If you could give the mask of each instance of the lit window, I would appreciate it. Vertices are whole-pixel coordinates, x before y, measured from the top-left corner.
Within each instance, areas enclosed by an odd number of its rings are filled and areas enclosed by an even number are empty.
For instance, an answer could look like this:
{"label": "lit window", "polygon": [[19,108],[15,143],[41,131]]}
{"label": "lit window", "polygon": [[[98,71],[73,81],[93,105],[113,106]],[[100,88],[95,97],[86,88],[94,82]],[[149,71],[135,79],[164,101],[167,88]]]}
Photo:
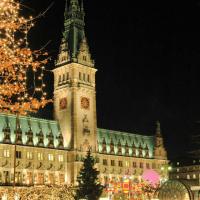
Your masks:
{"label": "lit window", "polygon": [[193,174],[193,179],[196,179],[196,174]]}
{"label": "lit window", "polygon": [[41,160],[39,161],[43,160],[43,154],[42,153],[38,153],[38,160]]}
{"label": "lit window", "polygon": [[8,150],[4,150],[4,154],[3,152],[4,157],[10,157],[10,151]]}
{"label": "lit window", "polygon": [[49,161],[53,161],[54,159],[54,158],[53,154],[48,154],[48,159]]}
{"label": "lit window", "polygon": [[107,165],[107,160],[105,159],[103,159],[103,165]]}
{"label": "lit window", "polygon": [[190,179],[190,175],[188,173],[187,175],[187,179]]}
{"label": "lit window", "polygon": [[16,151],[16,157],[17,159],[21,159],[22,158],[22,154],[21,151]]}
{"label": "lit window", "polygon": [[59,162],[64,162],[64,156],[62,155],[58,155],[58,158]]}
{"label": "lit window", "polygon": [[27,152],[27,159],[31,159],[29,160],[33,159],[33,153],[31,152]]}
{"label": "lit window", "polygon": [[126,167],[129,167],[129,161],[126,161],[125,164]]}

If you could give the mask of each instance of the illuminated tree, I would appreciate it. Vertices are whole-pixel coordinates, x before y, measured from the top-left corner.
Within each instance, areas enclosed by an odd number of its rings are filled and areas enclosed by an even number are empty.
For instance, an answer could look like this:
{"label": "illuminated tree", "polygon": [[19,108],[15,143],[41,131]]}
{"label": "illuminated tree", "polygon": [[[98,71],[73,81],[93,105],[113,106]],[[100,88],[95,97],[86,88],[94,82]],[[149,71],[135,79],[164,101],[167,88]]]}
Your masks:
{"label": "illuminated tree", "polygon": [[79,182],[78,188],[76,192],[76,197],[74,198],[78,200],[81,199],[94,200],[98,200],[101,195],[103,190],[103,186],[100,183],[98,179],[99,171],[98,172],[96,168],[94,168],[95,162],[94,158],[91,156],[91,152],[89,150],[87,154],[87,155],[83,162],[83,166],[81,170],[80,169],[80,174],[78,178],[78,184]]}
{"label": "illuminated tree", "polygon": [[74,200],[73,194],[73,190],[70,187],[66,186],[42,186],[38,187],[33,187],[27,188],[29,187],[21,188],[1,188],[0,191],[0,199],[7,200],[12,200],[16,199],[25,200],[36,200],[40,199],[51,200]]}
{"label": "illuminated tree", "polygon": [[16,0],[1,0],[0,3],[0,112],[20,114],[25,115],[29,112],[36,112],[38,109],[42,108],[50,101],[46,99],[46,94],[43,90],[45,86],[43,82],[44,70],[44,66],[47,62],[46,53],[44,53],[40,50],[36,51],[32,51],[29,47],[27,38],[29,30],[33,27],[33,22],[34,20],[31,16],[27,19],[20,16],[20,3]]}

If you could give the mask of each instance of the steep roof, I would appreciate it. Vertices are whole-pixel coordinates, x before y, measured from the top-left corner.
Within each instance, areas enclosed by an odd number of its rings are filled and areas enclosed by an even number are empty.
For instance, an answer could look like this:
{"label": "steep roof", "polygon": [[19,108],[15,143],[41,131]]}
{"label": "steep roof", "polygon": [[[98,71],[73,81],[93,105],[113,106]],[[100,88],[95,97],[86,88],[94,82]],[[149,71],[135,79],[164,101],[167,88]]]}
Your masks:
{"label": "steep roof", "polygon": [[139,156],[139,148],[142,148],[143,154],[144,156],[145,154],[145,150],[148,150],[149,152],[149,157],[151,158],[153,157],[154,143],[154,136],[146,136],[139,134],[130,133],[117,131],[102,129],[99,128],[97,131],[97,136],[98,146],[100,153],[102,150],[102,145],[105,140],[107,147],[107,153],[109,154],[111,142],[111,140],[114,144],[115,148],[115,152],[117,152],[117,147],[119,143],[122,145],[122,155],[126,154],[125,153],[125,150],[127,143],[130,150],[129,151],[130,156],[132,155],[132,151],[135,146],[136,150],[136,156]]}
{"label": "steep roof", "polygon": [[[48,143],[48,135],[52,134],[53,138],[54,147],[58,147],[58,138],[60,135],[60,130],[59,125],[57,121],[48,120],[36,118],[24,116],[19,116],[19,121],[18,119],[19,125],[20,130],[21,128],[22,134],[22,145],[26,145],[27,140],[27,136],[26,134],[30,129],[33,133],[33,143],[36,147],[38,142],[38,138],[37,134],[41,132],[44,137],[44,147],[47,147]],[[4,130],[6,127],[10,128],[11,143],[14,144],[15,142],[16,121],[16,115],[4,114],[0,113],[0,142],[3,143],[4,137]]]}

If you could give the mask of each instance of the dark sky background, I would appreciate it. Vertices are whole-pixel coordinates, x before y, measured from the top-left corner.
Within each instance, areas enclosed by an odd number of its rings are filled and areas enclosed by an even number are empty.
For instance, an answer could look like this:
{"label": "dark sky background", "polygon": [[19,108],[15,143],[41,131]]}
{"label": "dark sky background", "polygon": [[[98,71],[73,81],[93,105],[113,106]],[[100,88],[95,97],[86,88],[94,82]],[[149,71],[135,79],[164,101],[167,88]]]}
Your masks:
{"label": "dark sky background", "polygon": [[[134,132],[145,134],[155,134],[155,120],[160,120],[166,147],[168,151],[170,160],[186,153],[192,133],[198,133],[198,122],[200,119],[200,51],[200,2],[194,1],[188,1],[184,3],[183,1],[127,1],[105,0],[85,0],[84,4],[86,13],[86,33],[92,54],[92,56],[95,60],[98,71],[97,76],[97,105],[98,127],[110,129]],[[52,58],[56,56],[58,51],[63,25],[64,0],[24,0],[23,3],[31,8],[26,11],[35,16],[46,9],[52,2],[54,3],[50,10],[37,23],[35,27],[30,34],[30,41],[33,48],[40,48],[50,41],[47,49]],[[44,116],[52,117],[52,106],[48,106]],[[53,61],[48,65],[48,69],[53,69]],[[48,93],[52,94],[53,84],[52,83]],[[48,73],[48,81],[50,76],[53,83],[53,76]]]}

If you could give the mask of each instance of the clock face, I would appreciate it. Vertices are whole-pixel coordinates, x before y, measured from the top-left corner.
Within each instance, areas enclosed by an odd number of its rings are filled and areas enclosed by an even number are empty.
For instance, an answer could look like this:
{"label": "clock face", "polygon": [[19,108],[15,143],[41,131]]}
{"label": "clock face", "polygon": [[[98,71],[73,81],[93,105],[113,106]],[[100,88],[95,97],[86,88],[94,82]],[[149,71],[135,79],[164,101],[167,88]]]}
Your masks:
{"label": "clock face", "polygon": [[60,109],[61,110],[68,108],[67,107],[67,98],[63,98],[61,99],[60,100],[60,105],[59,103]]}
{"label": "clock face", "polygon": [[85,109],[89,109],[90,105],[89,99],[85,97],[82,97],[81,100],[81,108]]}

